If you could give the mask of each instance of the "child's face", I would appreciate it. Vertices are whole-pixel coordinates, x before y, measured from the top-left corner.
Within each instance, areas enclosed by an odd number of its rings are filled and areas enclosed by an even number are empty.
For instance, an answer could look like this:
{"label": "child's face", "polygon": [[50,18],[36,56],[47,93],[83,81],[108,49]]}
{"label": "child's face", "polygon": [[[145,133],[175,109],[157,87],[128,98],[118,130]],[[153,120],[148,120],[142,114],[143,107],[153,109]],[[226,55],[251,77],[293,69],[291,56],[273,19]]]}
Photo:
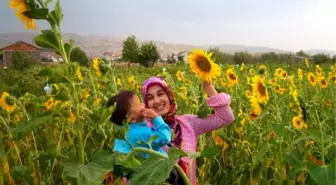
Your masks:
{"label": "child's face", "polygon": [[130,102],[130,106],[131,105],[128,113],[129,115],[130,121],[131,123],[136,122],[140,122],[144,120],[144,118],[141,111],[145,108],[145,105],[142,103],[141,102],[137,95],[134,95],[131,100]]}

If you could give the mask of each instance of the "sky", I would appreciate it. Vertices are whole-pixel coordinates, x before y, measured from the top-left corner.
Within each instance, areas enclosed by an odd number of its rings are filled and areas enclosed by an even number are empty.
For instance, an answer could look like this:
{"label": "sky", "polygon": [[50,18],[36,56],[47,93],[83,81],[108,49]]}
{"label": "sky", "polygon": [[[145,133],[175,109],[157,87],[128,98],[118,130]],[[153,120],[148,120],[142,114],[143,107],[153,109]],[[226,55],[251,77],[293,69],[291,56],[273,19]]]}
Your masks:
{"label": "sky", "polygon": [[[336,51],[336,0],[165,0],[60,0],[64,15],[64,19],[61,26],[63,33],[75,33],[81,35],[109,36],[126,37],[133,34],[139,39],[152,40],[159,40],[171,43],[190,44],[196,45],[207,44],[233,44],[251,46],[263,46],[293,51],[313,49],[326,49]],[[9,8],[9,0],[0,0],[0,33],[11,32],[21,32],[25,31],[24,27],[15,16],[15,12]],[[37,29],[47,29],[48,25],[42,21],[37,21]]]}

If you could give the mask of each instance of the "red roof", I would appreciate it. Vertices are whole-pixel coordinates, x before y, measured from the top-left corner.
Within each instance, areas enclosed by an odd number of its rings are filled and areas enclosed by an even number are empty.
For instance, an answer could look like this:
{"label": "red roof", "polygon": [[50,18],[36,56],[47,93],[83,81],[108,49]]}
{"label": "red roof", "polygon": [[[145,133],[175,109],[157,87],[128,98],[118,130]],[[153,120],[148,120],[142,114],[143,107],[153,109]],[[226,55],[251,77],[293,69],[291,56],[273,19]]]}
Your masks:
{"label": "red roof", "polygon": [[22,41],[19,41],[13,44],[0,49],[0,50],[13,51],[32,51],[32,50],[36,51],[40,51],[40,48],[37,47]]}

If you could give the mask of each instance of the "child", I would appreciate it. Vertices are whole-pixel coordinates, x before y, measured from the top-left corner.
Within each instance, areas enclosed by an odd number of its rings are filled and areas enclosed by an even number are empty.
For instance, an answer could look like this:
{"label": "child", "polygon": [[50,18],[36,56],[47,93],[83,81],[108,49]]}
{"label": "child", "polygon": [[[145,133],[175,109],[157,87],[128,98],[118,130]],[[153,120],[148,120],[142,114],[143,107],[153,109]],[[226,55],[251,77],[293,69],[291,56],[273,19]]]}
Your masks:
{"label": "child", "polygon": [[[128,127],[129,127],[125,137],[126,137],[127,141],[123,139],[115,139],[115,143],[113,151],[126,154],[130,152],[132,147],[142,147],[149,148],[148,144],[140,143],[138,142],[148,142],[150,138],[154,136],[158,136],[151,144],[151,148],[156,151],[161,153],[167,157],[167,153],[161,148],[171,142],[171,132],[170,128],[164,121],[162,117],[157,114],[154,110],[150,109],[146,109],[144,105],[135,93],[131,91],[122,91],[114,96],[108,101],[107,105],[108,107],[113,106],[116,102],[116,107],[114,111],[111,116],[110,121],[120,126],[123,126],[123,122],[128,116],[129,122]],[[169,177],[166,181],[172,184],[184,184],[181,178],[177,172],[174,168]],[[150,119],[153,123],[153,127],[148,126],[145,119]]]}
{"label": "child", "polygon": [[[171,139],[171,132],[169,126],[163,121],[162,117],[157,114],[154,110],[144,108],[144,104],[140,102],[140,100],[134,92],[130,91],[122,91],[111,98],[108,102],[107,106],[113,106],[116,102],[116,107],[110,119],[114,123],[122,127],[124,119],[129,119],[128,130],[125,137],[126,137],[127,141],[123,139],[116,139],[113,151],[126,154],[130,152],[132,147],[142,147],[149,148],[148,144],[144,143],[149,141],[150,138],[154,136],[158,136],[151,144],[151,148],[156,151],[161,153],[167,156],[167,153],[161,148],[170,143]],[[149,127],[144,119],[148,119],[152,120],[154,127]]]}

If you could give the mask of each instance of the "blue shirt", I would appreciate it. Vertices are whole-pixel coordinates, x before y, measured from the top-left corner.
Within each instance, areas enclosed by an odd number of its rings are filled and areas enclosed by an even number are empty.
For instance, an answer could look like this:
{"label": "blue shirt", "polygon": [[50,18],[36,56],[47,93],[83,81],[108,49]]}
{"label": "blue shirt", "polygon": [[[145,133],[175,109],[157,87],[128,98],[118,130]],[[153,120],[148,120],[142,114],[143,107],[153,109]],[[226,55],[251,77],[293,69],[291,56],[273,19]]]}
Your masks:
{"label": "blue shirt", "polygon": [[[164,146],[170,143],[171,141],[171,133],[170,128],[164,121],[161,116],[157,116],[157,117],[153,119],[153,123],[155,127],[155,128],[147,126],[147,125],[146,121],[142,122],[133,123],[128,125],[129,127],[126,136],[127,141],[123,139],[115,139],[115,143],[113,151],[126,154],[130,152],[132,148],[131,144],[134,147],[140,147],[149,148],[148,144],[144,143],[144,142],[148,142],[150,138],[154,136],[159,136],[155,140],[151,142],[151,145],[152,149],[163,154],[167,156],[167,153],[161,148]],[[148,158],[148,155],[144,155],[147,156]]]}

